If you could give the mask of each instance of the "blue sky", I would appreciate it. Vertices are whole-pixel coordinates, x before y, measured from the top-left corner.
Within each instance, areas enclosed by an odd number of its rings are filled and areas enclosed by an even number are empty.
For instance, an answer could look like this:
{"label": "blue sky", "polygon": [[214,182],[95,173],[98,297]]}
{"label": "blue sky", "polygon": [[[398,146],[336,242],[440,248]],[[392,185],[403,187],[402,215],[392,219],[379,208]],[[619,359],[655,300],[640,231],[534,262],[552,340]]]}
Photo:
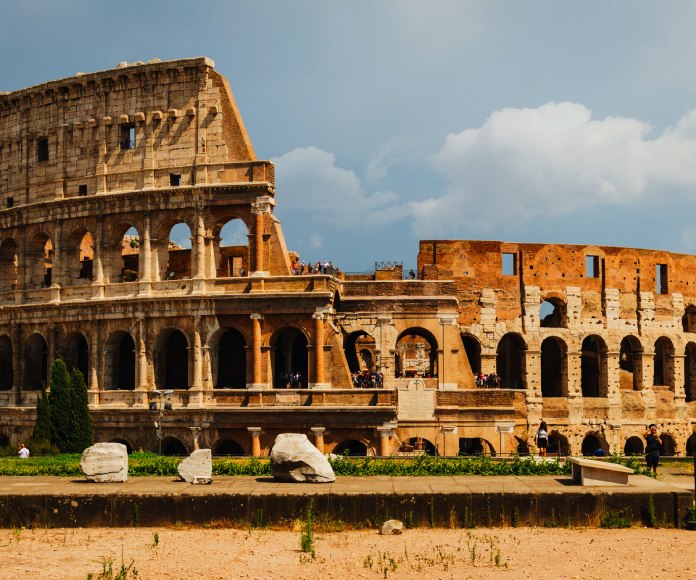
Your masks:
{"label": "blue sky", "polygon": [[219,72],[228,77],[258,157],[277,162],[277,211],[289,246],[308,260],[329,259],[347,271],[371,270],[375,261],[402,260],[407,268],[415,265],[419,239],[490,239],[646,247],[693,253],[696,248],[696,92],[693,57],[696,52],[696,4],[692,2],[594,1],[577,2],[425,1],[178,1],[27,0],[3,3],[0,25],[0,90],[13,90],[82,72],[113,68],[118,62],[208,55]]}

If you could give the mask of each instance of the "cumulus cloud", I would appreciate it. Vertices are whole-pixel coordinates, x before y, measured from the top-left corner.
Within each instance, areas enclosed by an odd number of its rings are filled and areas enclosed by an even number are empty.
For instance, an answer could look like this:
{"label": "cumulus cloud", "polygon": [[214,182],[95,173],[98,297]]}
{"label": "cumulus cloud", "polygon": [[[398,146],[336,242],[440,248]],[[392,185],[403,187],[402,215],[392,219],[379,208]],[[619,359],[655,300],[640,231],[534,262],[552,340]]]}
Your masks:
{"label": "cumulus cloud", "polygon": [[651,137],[651,126],[639,120],[621,117],[593,118],[592,112],[584,105],[568,102],[552,102],[539,107],[522,109],[509,108],[493,112],[481,127],[447,135],[439,152],[432,157],[432,166],[445,176],[448,184],[445,193],[410,203],[417,235],[428,237],[436,233],[481,235],[495,228],[517,227],[541,218],[559,218],[605,207],[627,206],[667,192],[674,197],[693,196],[696,180],[696,112],[691,112],[657,136]]}

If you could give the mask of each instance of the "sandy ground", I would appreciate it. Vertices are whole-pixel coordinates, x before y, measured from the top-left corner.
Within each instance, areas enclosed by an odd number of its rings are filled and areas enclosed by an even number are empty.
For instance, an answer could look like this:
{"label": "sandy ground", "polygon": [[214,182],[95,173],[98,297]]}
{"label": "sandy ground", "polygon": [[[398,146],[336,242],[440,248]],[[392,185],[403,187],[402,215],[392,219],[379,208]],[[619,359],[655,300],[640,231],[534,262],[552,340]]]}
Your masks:
{"label": "sandy ground", "polygon": [[249,578],[458,578],[617,578],[696,578],[696,532],[670,529],[630,529],[626,530],[521,528],[457,530],[407,530],[402,536],[380,536],[376,531],[348,531],[315,534],[315,559],[299,550],[299,531],[170,529],[90,529],[0,530],[0,578],[87,578],[90,572],[98,579],[104,563],[112,558],[115,574],[123,561],[137,571],[137,578],[181,578],[192,577],[216,579]]}

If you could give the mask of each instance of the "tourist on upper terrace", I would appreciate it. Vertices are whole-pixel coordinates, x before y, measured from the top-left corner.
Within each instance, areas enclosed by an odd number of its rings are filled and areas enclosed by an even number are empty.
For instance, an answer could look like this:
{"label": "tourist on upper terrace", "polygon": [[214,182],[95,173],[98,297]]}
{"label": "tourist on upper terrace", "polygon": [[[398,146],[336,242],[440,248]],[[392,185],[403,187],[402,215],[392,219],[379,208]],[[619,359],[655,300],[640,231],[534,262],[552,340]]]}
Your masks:
{"label": "tourist on upper terrace", "polygon": [[662,444],[662,440],[657,434],[657,427],[654,423],[649,425],[648,430],[644,433],[644,437],[646,440],[646,446],[645,450],[646,456],[646,461],[648,469],[652,469],[653,473],[657,475],[657,469],[659,462],[659,449]]}
{"label": "tourist on upper terrace", "polygon": [[370,372],[369,370],[365,369],[359,372],[352,373],[352,380],[354,388],[383,388],[383,376],[381,372],[375,371]]}

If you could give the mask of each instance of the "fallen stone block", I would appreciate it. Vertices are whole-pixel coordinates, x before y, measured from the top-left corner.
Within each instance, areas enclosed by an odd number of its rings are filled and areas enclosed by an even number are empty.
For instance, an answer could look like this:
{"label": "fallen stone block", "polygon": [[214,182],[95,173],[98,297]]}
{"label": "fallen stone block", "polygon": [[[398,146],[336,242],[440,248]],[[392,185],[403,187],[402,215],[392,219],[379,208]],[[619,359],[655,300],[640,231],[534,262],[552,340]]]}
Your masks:
{"label": "fallen stone block", "polygon": [[119,443],[98,443],[85,450],[82,454],[80,462],[80,467],[86,479],[90,481],[102,483],[111,482],[123,482],[127,481],[128,473],[128,455],[126,446]]}
{"label": "fallen stone block", "polygon": [[208,485],[212,483],[212,477],[211,477],[194,476],[192,482],[190,482],[194,485]]}
{"label": "fallen stone block", "polygon": [[381,527],[380,532],[383,535],[398,535],[402,534],[404,529],[404,525],[402,521],[392,519],[384,522]]}
{"label": "fallen stone block", "polygon": [[305,434],[278,434],[270,455],[272,475],[276,480],[290,482],[330,483],[335,481],[335,475],[332,468],[327,459],[308,439]]}
{"label": "fallen stone block", "polygon": [[212,454],[210,449],[199,449],[193,451],[190,456],[183,460],[179,465],[177,470],[180,478],[189,483],[193,483],[195,478],[203,478],[212,479]]}

